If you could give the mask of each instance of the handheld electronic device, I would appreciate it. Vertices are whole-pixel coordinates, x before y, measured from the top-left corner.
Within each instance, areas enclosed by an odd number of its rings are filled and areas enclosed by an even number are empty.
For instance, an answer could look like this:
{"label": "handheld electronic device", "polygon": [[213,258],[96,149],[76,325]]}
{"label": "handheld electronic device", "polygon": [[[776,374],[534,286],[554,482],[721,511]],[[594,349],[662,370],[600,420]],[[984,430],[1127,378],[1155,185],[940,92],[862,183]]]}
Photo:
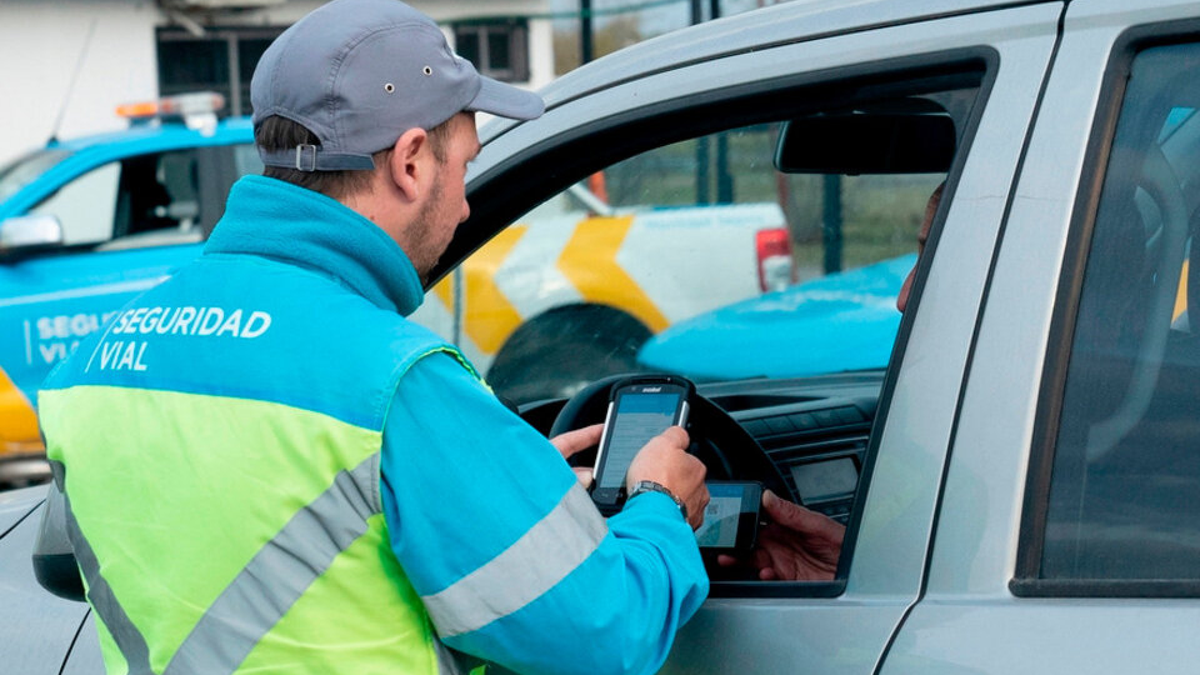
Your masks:
{"label": "handheld electronic device", "polygon": [[603,510],[617,506],[624,501],[626,476],[629,466],[639,450],[655,437],[671,426],[685,426],[693,387],[686,379],[669,376],[636,376],[620,382],[613,386],[594,471],[593,501]]}
{"label": "handheld electronic device", "polygon": [[696,531],[697,542],[705,552],[728,553],[748,551],[754,547],[758,528],[763,485],[756,482],[730,482],[706,481],[710,497],[702,525]]}

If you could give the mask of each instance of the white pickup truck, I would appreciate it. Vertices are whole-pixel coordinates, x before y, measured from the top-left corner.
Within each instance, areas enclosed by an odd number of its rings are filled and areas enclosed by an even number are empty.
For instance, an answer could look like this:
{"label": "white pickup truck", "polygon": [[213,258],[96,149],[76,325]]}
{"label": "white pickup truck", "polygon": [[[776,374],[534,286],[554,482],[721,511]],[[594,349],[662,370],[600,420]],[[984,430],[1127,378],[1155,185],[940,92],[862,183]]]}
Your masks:
{"label": "white pickup truck", "polygon": [[[637,350],[651,336],[678,322],[763,292],[785,288],[793,279],[791,242],[783,209],[773,202],[675,207],[611,208],[579,183],[536,208],[492,239],[435,286],[414,319],[460,346],[500,394],[519,402],[571,393],[602,375],[634,370]],[[664,248],[674,249],[678,255],[662,256]]]}

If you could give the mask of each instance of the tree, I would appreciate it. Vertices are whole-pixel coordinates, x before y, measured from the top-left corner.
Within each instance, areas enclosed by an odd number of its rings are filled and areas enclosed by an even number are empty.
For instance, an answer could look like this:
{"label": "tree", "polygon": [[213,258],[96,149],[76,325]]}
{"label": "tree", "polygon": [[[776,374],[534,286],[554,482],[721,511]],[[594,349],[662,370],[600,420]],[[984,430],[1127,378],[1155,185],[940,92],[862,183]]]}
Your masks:
{"label": "tree", "polygon": [[[641,41],[646,37],[641,32],[640,21],[635,14],[626,14],[608,20],[596,31],[593,42],[596,58]],[[561,75],[579,66],[581,57],[580,53],[579,26],[578,21],[570,21],[563,27],[555,29],[554,38],[555,75]]]}

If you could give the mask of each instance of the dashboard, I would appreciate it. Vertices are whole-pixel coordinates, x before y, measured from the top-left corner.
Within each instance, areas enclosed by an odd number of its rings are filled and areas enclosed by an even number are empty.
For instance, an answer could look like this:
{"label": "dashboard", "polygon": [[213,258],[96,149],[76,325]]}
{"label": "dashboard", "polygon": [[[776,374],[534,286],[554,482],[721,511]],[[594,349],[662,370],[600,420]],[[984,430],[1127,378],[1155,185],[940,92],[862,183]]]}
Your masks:
{"label": "dashboard", "polygon": [[[731,437],[727,434],[718,442],[724,455],[766,455],[778,471],[791,495],[781,495],[845,524],[849,520],[864,462],[883,378],[883,370],[781,380],[759,379],[697,385],[696,393],[726,413],[760,448],[727,447]],[[532,425],[547,435],[565,401],[556,400],[531,403],[521,407],[518,412]],[[738,479],[761,479],[752,475],[739,475]],[[603,421],[602,416],[587,421]]]}
{"label": "dashboard", "polygon": [[755,439],[779,470],[792,493],[791,497],[806,507],[846,524],[849,519],[865,457],[883,378],[883,371],[867,372],[787,380],[756,380],[698,386],[698,392],[724,410]]}

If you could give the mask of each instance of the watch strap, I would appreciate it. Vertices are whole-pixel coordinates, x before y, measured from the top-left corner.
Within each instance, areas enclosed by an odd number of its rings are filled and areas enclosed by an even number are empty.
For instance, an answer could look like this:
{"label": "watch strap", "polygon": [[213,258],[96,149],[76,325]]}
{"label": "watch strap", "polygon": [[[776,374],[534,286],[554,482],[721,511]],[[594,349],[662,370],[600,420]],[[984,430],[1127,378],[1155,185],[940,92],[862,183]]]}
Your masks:
{"label": "watch strap", "polygon": [[629,493],[628,499],[631,500],[638,495],[650,492],[657,492],[665,495],[671,499],[679,509],[685,521],[688,519],[688,510],[686,504],[681,500],[672,492],[668,488],[657,482],[649,480],[643,480],[635,483]]}

